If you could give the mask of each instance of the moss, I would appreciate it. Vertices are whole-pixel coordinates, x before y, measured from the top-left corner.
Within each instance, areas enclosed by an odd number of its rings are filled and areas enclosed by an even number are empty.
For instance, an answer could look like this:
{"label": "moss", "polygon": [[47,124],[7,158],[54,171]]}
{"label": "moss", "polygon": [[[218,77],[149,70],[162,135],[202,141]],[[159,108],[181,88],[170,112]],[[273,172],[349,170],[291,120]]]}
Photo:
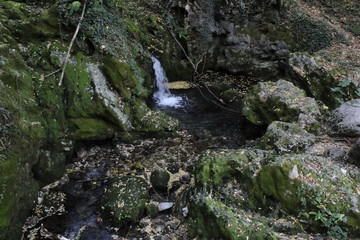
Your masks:
{"label": "moss", "polygon": [[4,159],[0,161],[0,218],[0,236],[4,239],[20,239],[21,229],[22,224],[25,219],[26,218],[35,198],[38,187],[37,183],[32,178],[31,168],[36,161],[37,150],[36,148],[40,146],[40,142],[30,141],[25,138],[18,138],[11,148],[7,150],[6,154]]}
{"label": "moss", "polygon": [[263,195],[274,198],[281,203],[281,208],[290,213],[296,214],[301,205],[299,196],[298,196],[297,192],[299,185],[298,181],[289,179],[289,173],[292,168],[289,166],[281,166],[283,167],[275,166],[271,166],[267,165],[259,172],[258,176],[254,179],[254,183],[256,187],[254,194],[258,199],[262,199]]}
{"label": "moss", "polygon": [[232,178],[237,178],[241,177],[241,172],[238,170],[243,168],[249,161],[249,160],[245,153],[248,151],[244,150],[240,150],[238,151],[228,151],[219,153],[215,152],[208,152],[204,153],[196,167],[197,169],[195,177],[197,186],[203,188],[209,189],[213,188],[217,189],[224,183],[228,180]]}
{"label": "moss", "polygon": [[192,238],[209,239],[224,239],[235,240],[255,239],[259,240],[268,239],[275,239],[271,230],[266,226],[267,220],[261,217],[253,218],[248,217],[242,210],[235,211],[224,204],[206,195],[198,194],[193,199],[190,205],[191,213],[191,218],[189,224],[189,234]]}
{"label": "moss", "polygon": [[100,119],[90,118],[79,118],[75,119],[71,119],[71,121],[75,126],[75,131],[69,135],[69,139],[70,138],[78,140],[89,140],[108,139],[114,136],[116,129],[116,127],[110,123],[104,121]]}
{"label": "moss", "polygon": [[13,20],[20,20],[28,17],[32,15],[32,13],[30,9],[25,5],[27,4],[11,1],[2,1],[0,4],[1,7],[2,5],[2,10],[1,8],[0,12],[3,16],[1,17],[4,18],[4,16],[6,20],[12,19]]}
{"label": "moss", "polygon": [[114,57],[108,56],[106,57],[105,57],[103,63],[104,61],[103,69],[105,74],[108,78],[111,84],[118,90],[122,97],[126,99],[130,99],[131,97],[131,92],[130,90],[136,87],[138,83],[133,71],[132,67],[127,63],[119,60]]}
{"label": "moss", "polygon": [[89,73],[87,64],[91,62],[89,58],[85,56],[79,51],[74,57],[67,67],[64,77],[64,81],[65,91],[67,101],[66,111],[66,115],[71,118],[88,118],[94,116],[101,116],[105,115],[106,111],[104,107],[95,94],[92,85],[92,78],[90,73]]}

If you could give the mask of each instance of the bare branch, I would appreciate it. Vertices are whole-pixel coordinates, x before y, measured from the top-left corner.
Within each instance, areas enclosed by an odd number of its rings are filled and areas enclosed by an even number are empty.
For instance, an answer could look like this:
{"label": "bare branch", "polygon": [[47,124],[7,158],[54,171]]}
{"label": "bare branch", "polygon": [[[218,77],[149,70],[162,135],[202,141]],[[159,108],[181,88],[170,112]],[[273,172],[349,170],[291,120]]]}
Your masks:
{"label": "bare branch", "polygon": [[62,73],[59,82],[59,86],[63,85],[62,84],[65,72],[67,63],[70,56],[70,53],[74,42],[77,36],[80,29],[81,24],[84,18],[86,7],[86,2],[84,2],[84,4],[81,15],[79,22],[75,31],[72,39],[69,46],[68,51],[63,64]]}

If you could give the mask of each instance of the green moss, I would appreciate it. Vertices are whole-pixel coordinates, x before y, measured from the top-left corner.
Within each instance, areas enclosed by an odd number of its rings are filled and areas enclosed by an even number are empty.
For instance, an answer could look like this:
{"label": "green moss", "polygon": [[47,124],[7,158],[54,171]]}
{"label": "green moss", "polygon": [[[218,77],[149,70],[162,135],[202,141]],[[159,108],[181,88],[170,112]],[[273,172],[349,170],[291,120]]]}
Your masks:
{"label": "green moss", "polygon": [[36,161],[37,149],[41,143],[39,142],[30,141],[25,138],[16,140],[16,143],[13,143],[11,148],[8,149],[5,155],[5,158],[0,161],[0,218],[0,236],[5,237],[1,239],[20,239],[21,230],[22,223],[28,215],[28,212],[33,204],[38,186],[36,182],[32,178],[31,168]]}
{"label": "green moss", "polygon": [[299,185],[299,181],[289,179],[289,173],[292,167],[288,166],[281,166],[283,167],[275,166],[271,166],[267,165],[259,172],[258,176],[254,179],[256,188],[255,192],[255,196],[260,199],[261,199],[263,195],[274,198],[281,203],[281,208],[290,213],[297,213],[300,206],[300,199],[297,192]]}
{"label": "green moss", "polygon": [[235,211],[221,202],[214,199],[209,196],[198,194],[193,199],[190,205],[191,213],[191,218],[189,224],[189,234],[192,238],[207,239],[222,239],[237,240],[254,239],[258,240],[269,239],[275,239],[271,230],[265,224],[269,221],[264,218],[259,217],[255,218],[250,218],[246,213],[241,210]]}
{"label": "green moss", "polygon": [[130,99],[131,97],[131,91],[129,91],[137,86],[137,80],[134,74],[132,67],[127,63],[119,60],[114,57],[108,56],[103,60],[104,64],[103,66],[104,72],[107,76],[112,85],[118,90],[122,97],[126,99]]}
{"label": "green moss", "polygon": [[71,121],[75,126],[75,131],[69,135],[70,138],[78,140],[80,139],[83,140],[106,139],[108,139],[114,136],[116,128],[115,126],[111,124],[100,119],[90,118],[80,118],[76,119],[71,119]]}
{"label": "green moss", "polygon": [[64,80],[65,92],[67,101],[66,111],[66,115],[71,118],[88,118],[94,116],[102,116],[106,114],[106,111],[102,104],[98,99],[94,92],[92,85],[92,78],[90,73],[89,73],[87,64],[91,62],[89,58],[85,56],[80,51],[74,57],[72,61],[68,65],[65,74]]}
{"label": "green moss", "polygon": [[238,178],[242,176],[240,170],[250,161],[246,155],[247,150],[239,150],[237,151],[228,151],[219,153],[215,152],[208,152],[204,153],[196,167],[197,169],[195,177],[197,186],[199,187],[203,187],[207,189],[215,188],[216,189],[220,187],[224,183],[228,180],[232,178]]}

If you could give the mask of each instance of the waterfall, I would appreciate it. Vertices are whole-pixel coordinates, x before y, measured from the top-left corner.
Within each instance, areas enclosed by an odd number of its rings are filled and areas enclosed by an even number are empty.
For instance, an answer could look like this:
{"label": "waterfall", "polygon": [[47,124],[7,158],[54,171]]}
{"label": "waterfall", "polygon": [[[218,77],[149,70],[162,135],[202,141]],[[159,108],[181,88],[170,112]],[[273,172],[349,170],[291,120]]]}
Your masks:
{"label": "waterfall", "polygon": [[154,100],[155,100],[157,105],[161,106],[165,106],[179,108],[182,104],[182,99],[180,96],[176,96],[172,94],[171,93],[168,86],[168,80],[159,60],[154,57],[151,57],[151,58],[153,62],[153,68],[155,72],[155,77],[156,77],[155,81],[157,89],[157,90],[153,95]]}

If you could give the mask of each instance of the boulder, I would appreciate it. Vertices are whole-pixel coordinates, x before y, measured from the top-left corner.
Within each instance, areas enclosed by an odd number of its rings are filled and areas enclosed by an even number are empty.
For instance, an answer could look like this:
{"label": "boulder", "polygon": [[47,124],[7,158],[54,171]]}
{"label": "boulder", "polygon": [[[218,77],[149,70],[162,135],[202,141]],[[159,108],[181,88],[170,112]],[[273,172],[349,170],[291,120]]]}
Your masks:
{"label": "boulder", "polygon": [[348,155],[349,158],[356,166],[360,167],[360,137],[352,147],[350,150],[350,151]]}
{"label": "boulder", "polygon": [[260,148],[267,150],[274,150],[278,153],[293,153],[300,152],[304,150],[308,147],[312,145],[316,140],[314,135],[309,133],[305,129],[300,128],[299,124],[282,122],[278,121],[274,121],[269,125],[265,134],[260,140],[260,145],[259,143]]}
{"label": "boulder", "polygon": [[251,89],[249,93],[245,95],[242,108],[242,114],[251,122],[258,125],[267,125],[274,121],[297,122],[305,129],[312,132],[319,132],[321,127],[318,118],[321,116],[319,107],[315,100],[315,99],[307,97],[304,91],[296,87],[290,82],[284,80],[280,80],[276,82],[261,82],[257,84]]}
{"label": "boulder", "polygon": [[198,194],[194,197],[190,207],[191,219],[189,225],[189,234],[192,238],[205,239],[227,239],[231,240],[240,239],[274,239],[272,230],[266,224],[269,220],[263,217],[256,216],[258,217],[251,216],[243,210],[233,210],[221,202],[216,200],[209,195],[202,194]]}
{"label": "boulder", "polygon": [[104,195],[102,199],[102,206],[104,215],[109,216],[113,219],[115,225],[124,226],[131,222],[131,221],[135,221],[141,218],[143,214],[145,209],[145,205],[149,197],[148,193],[149,187],[145,180],[142,178],[130,176],[123,176],[125,177],[116,178],[112,180],[110,185],[105,191]]}
{"label": "boulder", "polygon": [[268,201],[275,199],[279,202],[282,209],[292,214],[306,213],[311,211],[321,213],[325,217],[323,224],[327,223],[330,225],[335,224],[333,221],[337,216],[342,218],[336,220],[343,223],[350,231],[356,231],[357,225],[360,219],[360,211],[358,203],[360,198],[360,194],[357,189],[359,182],[351,176],[350,171],[355,171],[359,174],[359,168],[353,169],[336,162],[331,161],[327,158],[303,154],[299,155],[286,155],[275,158],[273,162],[263,167],[252,180],[253,185],[249,189],[263,206],[265,198]]}
{"label": "boulder", "polygon": [[168,186],[168,182],[170,179],[170,175],[167,171],[163,170],[156,170],[151,173],[151,175],[150,180],[153,187],[154,188],[158,190],[165,191],[167,190]]}
{"label": "boulder", "polygon": [[355,99],[344,103],[339,107],[332,112],[329,122],[330,128],[328,133],[334,136],[356,137],[360,137],[360,99]]}
{"label": "boulder", "polygon": [[[305,89],[308,95],[313,97],[321,101],[331,108],[336,108],[339,104],[339,100],[349,97],[348,95],[356,96],[354,93],[356,87],[352,81],[342,88],[339,88],[339,77],[334,77],[337,75],[342,75],[345,73],[341,73],[334,70],[330,71],[320,63],[318,63],[318,58],[309,55],[305,53],[301,53],[297,52],[290,55],[288,65],[288,72],[293,79],[295,83]],[[353,77],[346,76],[347,79],[351,79]]]}

